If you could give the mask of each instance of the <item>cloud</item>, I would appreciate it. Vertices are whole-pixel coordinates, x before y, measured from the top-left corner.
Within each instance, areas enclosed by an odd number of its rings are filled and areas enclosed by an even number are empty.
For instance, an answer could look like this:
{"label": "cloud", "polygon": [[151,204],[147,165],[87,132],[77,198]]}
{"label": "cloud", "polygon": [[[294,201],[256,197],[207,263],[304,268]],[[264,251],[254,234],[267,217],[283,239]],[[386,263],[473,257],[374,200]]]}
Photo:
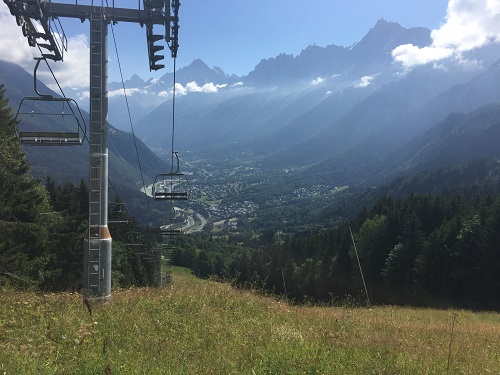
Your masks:
{"label": "cloud", "polygon": [[176,94],[183,96],[183,95],[187,95],[188,91],[188,90],[179,83],[175,83],[175,86]]}
{"label": "cloud", "polygon": [[395,61],[400,62],[407,71],[416,66],[449,58],[453,58],[456,62],[468,67],[473,67],[477,62],[469,61],[463,57],[464,53],[491,43],[500,42],[500,0],[450,0],[448,4],[446,20],[439,29],[431,31],[432,45],[420,48],[410,44],[399,46],[391,52]]}
{"label": "cloud", "polygon": [[453,49],[449,48],[427,47],[420,48],[411,44],[407,44],[399,46],[392,51],[392,55],[395,61],[401,62],[403,66],[407,69],[420,65],[450,57],[453,55]]}
{"label": "cloud", "polygon": [[0,44],[0,55],[2,59],[19,65],[28,62],[32,64],[33,58],[39,54],[37,49],[29,47],[27,40],[23,35],[21,29],[17,24],[14,17],[10,14],[8,7],[2,3],[0,5],[0,22],[2,26],[0,29],[0,39],[3,41]]}
{"label": "cloud", "polygon": [[195,92],[210,93],[214,93],[218,92],[220,88],[224,88],[228,85],[226,84],[221,84],[207,83],[202,86],[200,86],[194,81],[193,81],[186,84],[186,88],[187,92]]}
{"label": "cloud", "polygon": [[[126,94],[128,97],[132,96],[137,93],[147,93],[147,92],[138,88],[126,88],[125,90]],[[109,91],[108,92],[108,97],[110,98],[120,96],[124,96],[124,92],[123,88],[120,88],[120,89]]]}
{"label": "cloud", "polygon": [[90,92],[88,91],[84,91],[77,94],[79,100],[83,102],[85,100],[91,99],[90,98]]}
{"label": "cloud", "polygon": [[[70,38],[68,38],[68,50],[64,54],[64,60],[61,62],[50,62],[51,67],[57,80],[62,87],[69,87],[73,89],[89,88],[89,64],[90,62],[88,41],[86,36],[82,34]],[[54,80],[51,73],[46,69],[44,69],[39,78],[53,90],[58,91],[57,85]]]}
{"label": "cloud", "polygon": [[374,75],[370,76],[365,76],[363,77],[356,83],[354,85],[355,88],[364,88],[370,85],[375,77]]}
{"label": "cloud", "polygon": [[312,85],[317,85],[323,82],[326,79],[319,77],[318,77],[312,81],[311,82]]}
{"label": "cloud", "polygon": [[[0,29],[0,55],[2,59],[18,65],[22,67],[32,75],[35,63],[33,57],[40,57],[40,53],[37,47],[29,47],[27,40],[23,35],[22,31],[11,14],[7,6],[2,3],[0,5],[0,23],[2,26]],[[89,83],[89,49],[87,37],[83,35],[77,35],[68,39],[68,51],[64,53],[64,62],[50,62],[50,65],[58,81],[62,87],[68,87],[76,89],[88,87]],[[52,89],[58,91],[57,85],[46,65],[41,64],[38,78]]]}
{"label": "cloud", "polygon": [[[202,86],[198,85],[196,81],[191,81],[184,86],[180,83],[175,84],[176,95],[184,96],[190,93],[217,93],[219,90],[228,86],[227,84],[221,84],[207,83]],[[160,97],[166,98],[173,95],[173,89],[167,90],[169,91],[164,90],[159,93]]]}

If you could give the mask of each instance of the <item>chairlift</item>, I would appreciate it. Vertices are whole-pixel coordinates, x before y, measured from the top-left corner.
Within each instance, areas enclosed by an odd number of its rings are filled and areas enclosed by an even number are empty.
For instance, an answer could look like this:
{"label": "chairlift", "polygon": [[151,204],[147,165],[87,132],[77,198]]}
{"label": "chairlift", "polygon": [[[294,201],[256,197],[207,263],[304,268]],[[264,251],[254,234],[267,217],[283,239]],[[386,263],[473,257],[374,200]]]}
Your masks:
{"label": "chairlift", "polygon": [[176,170],[169,173],[161,173],[156,176],[152,189],[152,195],[155,200],[188,200],[189,196],[189,182],[186,175],[183,173],[179,172],[179,158],[177,152],[172,152],[176,159],[177,166]]}
{"label": "chairlift", "polygon": [[146,244],[142,242],[144,238],[143,234],[140,232],[128,232],[126,236],[124,245],[126,246],[147,248],[147,244]]}
{"label": "chairlift", "polygon": [[129,212],[126,204],[121,202],[113,202],[109,201],[108,204],[108,224],[126,224],[130,221],[127,219],[129,216]]}
{"label": "chairlift", "polygon": [[[86,127],[84,118],[78,105],[74,99],[63,97],[56,97],[46,94],[42,94],[38,91],[36,74],[40,63],[45,58],[36,58],[37,61],[34,70],[34,89],[37,96],[28,96],[23,98],[20,103],[15,117],[17,125],[16,129],[16,133],[21,143],[26,145],[49,146],[64,146],[81,145],[86,136]],[[61,125],[56,122],[63,122],[66,129],[61,130],[57,128]],[[29,126],[34,127],[29,130]]]}

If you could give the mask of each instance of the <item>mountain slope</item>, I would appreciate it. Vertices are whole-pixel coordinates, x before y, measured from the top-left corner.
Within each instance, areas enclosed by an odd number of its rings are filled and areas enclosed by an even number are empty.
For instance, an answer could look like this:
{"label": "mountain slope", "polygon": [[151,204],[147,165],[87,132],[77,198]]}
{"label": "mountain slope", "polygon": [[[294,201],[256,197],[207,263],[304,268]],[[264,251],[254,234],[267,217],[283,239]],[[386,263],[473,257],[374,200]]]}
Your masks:
{"label": "mountain slope", "polygon": [[[500,66],[497,62],[484,72],[477,75],[468,81],[451,87],[435,96],[430,95],[431,91],[421,95],[427,99],[425,103],[414,110],[407,112],[384,127],[378,129],[378,132],[367,138],[357,144],[338,152],[332,152],[329,156],[308,170],[307,174],[318,174],[334,180],[346,183],[362,180],[379,180],[393,177],[398,173],[405,171],[408,166],[401,166],[400,163],[407,163],[400,156],[414,149],[413,143],[418,141],[417,137],[435,126],[445,119],[449,113],[460,111],[471,111],[489,103],[500,101],[500,91],[496,89],[500,83]],[[450,81],[449,75],[443,75],[444,81],[435,74],[433,79],[422,80],[430,75],[419,75],[421,82],[433,82],[446,87]],[[479,158],[484,156],[479,152],[470,154],[474,158]],[[391,105],[391,101],[387,101],[386,106]]]}
{"label": "mountain slope", "polygon": [[475,159],[485,158],[490,159],[500,159],[500,104],[494,103],[477,109],[469,113],[455,113],[450,115],[443,121],[420,136],[406,143],[388,156],[384,164],[395,171],[400,172],[413,173],[421,170],[434,169],[443,165],[452,165]]}
{"label": "mountain slope", "polygon": [[[147,183],[153,181],[157,173],[167,170],[166,163],[156,156],[138,139],[134,142],[132,135],[109,126],[108,134],[109,164],[109,176],[110,180],[120,196],[124,200],[128,198],[138,201],[142,195],[138,190],[142,179],[135,152],[135,144],[136,142],[141,163],[142,172]],[[58,183],[69,182],[78,183],[80,179],[88,180],[89,170],[89,150],[88,145],[85,141],[82,146],[64,147],[41,147],[25,146],[24,149],[32,166],[32,175],[42,179],[49,175]],[[25,96],[34,95],[33,88],[33,77],[27,73],[21,68],[15,65],[4,61],[0,61],[0,84],[4,84],[9,102],[15,115],[20,100]],[[142,208],[143,200],[135,206],[129,204],[129,208],[133,214],[137,214]],[[50,93],[57,95],[39,81],[39,90],[44,93]],[[54,121],[64,126],[64,118],[56,118]],[[88,113],[82,112],[88,126]],[[33,123],[38,127],[49,126],[42,123]],[[138,215],[144,217],[143,213]]]}
{"label": "mountain slope", "polygon": [[[343,116],[336,121],[332,121],[329,127],[321,133],[290,149],[285,150],[271,157],[273,165],[289,166],[319,162],[332,158],[338,154],[369,141],[377,136],[388,140],[387,145],[393,137],[393,133],[410,133],[407,129],[416,130],[410,126],[408,122],[398,121],[428,102],[430,98],[434,97],[452,85],[465,80],[473,74],[452,74],[426,66],[416,69],[405,77],[395,82],[391,82],[381,86],[378,90],[373,91],[370,87],[358,88],[358,90],[368,90],[368,94],[365,99],[357,103]],[[399,125],[398,129],[388,128],[388,125],[394,123]],[[377,147],[383,147],[383,140]],[[302,122],[306,123],[307,119]]]}

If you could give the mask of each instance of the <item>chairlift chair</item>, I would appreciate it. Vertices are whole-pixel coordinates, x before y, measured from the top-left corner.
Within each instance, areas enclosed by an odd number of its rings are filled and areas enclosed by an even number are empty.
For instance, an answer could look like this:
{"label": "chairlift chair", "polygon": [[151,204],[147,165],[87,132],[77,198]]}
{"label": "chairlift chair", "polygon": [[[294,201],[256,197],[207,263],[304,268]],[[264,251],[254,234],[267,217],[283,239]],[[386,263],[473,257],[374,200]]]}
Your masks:
{"label": "chairlift chair", "polygon": [[122,219],[129,216],[129,212],[126,204],[122,202],[113,202],[109,201],[108,204],[108,224],[126,224],[130,221],[127,219]]}
{"label": "chairlift chair", "polygon": [[124,245],[126,246],[143,248],[147,248],[147,243],[146,245],[143,241],[144,237],[142,233],[140,232],[128,232],[126,236]]}
{"label": "chairlift chair", "polygon": [[[49,146],[66,146],[81,145],[86,136],[86,127],[84,118],[78,105],[74,99],[63,97],[55,97],[51,95],[42,94],[38,91],[36,73],[40,63],[43,58],[36,58],[37,62],[34,69],[34,89],[37,96],[28,96],[23,98],[20,103],[16,115],[16,133],[21,143],[26,145]],[[64,125],[71,130],[62,130],[58,129],[58,125],[53,124],[58,120],[64,122]],[[40,124],[45,118],[44,129],[41,128]],[[28,129],[31,124],[32,129]]]}
{"label": "chairlift chair", "polygon": [[179,160],[177,152],[173,152],[177,162],[177,166],[176,170],[168,173],[161,173],[156,176],[152,189],[153,199],[162,201],[185,200],[189,200],[189,182],[186,175],[183,173],[179,172]]}

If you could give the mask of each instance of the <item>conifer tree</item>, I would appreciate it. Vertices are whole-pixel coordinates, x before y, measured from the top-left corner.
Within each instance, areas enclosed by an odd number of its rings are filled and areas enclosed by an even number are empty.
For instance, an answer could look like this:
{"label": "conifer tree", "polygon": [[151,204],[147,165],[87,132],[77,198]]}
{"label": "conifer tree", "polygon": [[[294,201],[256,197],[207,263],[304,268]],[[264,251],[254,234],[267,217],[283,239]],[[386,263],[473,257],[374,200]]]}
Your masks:
{"label": "conifer tree", "polygon": [[0,227],[0,283],[9,283],[21,286],[31,286],[38,283],[44,276],[46,260],[44,256],[44,250],[47,243],[48,233],[47,226],[42,223],[42,213],[49,211],[48,196],[45,189],[30,174],[30,165],[15,135],[15,120],[5,95],[5,89],[0,84]]}

